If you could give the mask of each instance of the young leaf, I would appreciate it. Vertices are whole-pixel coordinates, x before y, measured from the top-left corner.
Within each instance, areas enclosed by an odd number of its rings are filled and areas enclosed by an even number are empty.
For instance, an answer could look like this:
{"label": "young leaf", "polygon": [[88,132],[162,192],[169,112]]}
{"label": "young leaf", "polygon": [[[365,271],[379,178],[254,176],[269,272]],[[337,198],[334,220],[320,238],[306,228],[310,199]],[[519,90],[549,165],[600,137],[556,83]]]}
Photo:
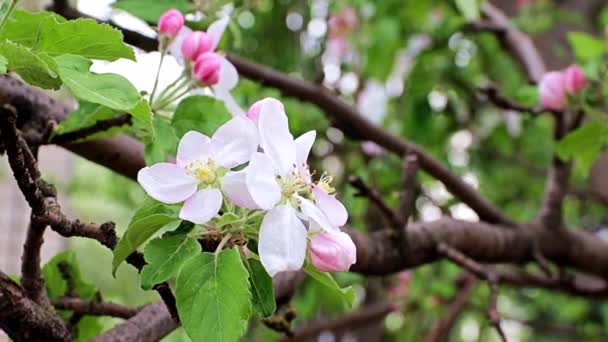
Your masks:
{"label": "young leaf", "polygon": [[272,279],[267,273],[262,265],[258,260],[252,259],[243,259],[245,267],[246,267],[249,273],[249,279],[252,295],[253,308],[263,317],[267,317],[273,314],[276,308],[276,302],[275,300]]}
{"label": "young leaf", "polygon": [[223,102],[208,96],[203,96],[197,95],[188,97],[180,102],[177,107],[173,117],[172,124],[178,137],[182,137],[186,133],[191,130],[195,130],[204,134],[210,137],[220,126],[232,118],[231,114],[227,110]]}
{"label": "young leaf", "polygon": [[576,59],[582,61],[586,61],[601,58],[605,51],[604,42],[588,34],[581,32],[569,32],[567,35],[567,39],[572,48],[575,55]]}
{"label": "young leaf", "polygon": [[[84,101],[80,101],[77,110],[69,114],[69,116],[58,125],[52,135],[59,135],[75,131],[95,125],[97,121],[109,119],[119,115],[120,112],[98,104]],[[79,141],[87,140],[110,137],[123,130],[121,127],[114,127],[106,131],[100,132],[89,136]]]}
{"label": "young leaf", "polygon": [[13,42],[21,44],[35,52],[44,52],[53,57],[65,54],[79,55],[87,58],[113,61],[119,58],[124,58],[135,60],[133,49],[124,43],[121,31],[92,19],[80,19],[67,21],[55,14],[47,12],[31,13],[25,11],[15,10],[0,35],[0,39],[7,39]]}
{"label": "young leaf", "polygon": [[56,72],[57,66],[53,58],[43,53],[34,53],[25,47],[8,41],[0,44],[0,50],[8,62],[7,69],[16,73],[26,82],[32,85],[47,89],[58,89],[61,85],[61,81]]}
{"label": "young leaf", "polygon": [[151,141],[155,141],[155,131],[153,123],[154,118],[149,104],[145,98],[141,98],[135,107],[127,110],[133,117],[133,125],[132,125],[134,133],[138,138],[145,142]]}
{"label": "young leaf", "polygon": [[164,204],[148,198],[143,203],[136,211],[130,222],[128,227],[123,236],[119,241],[113,252],[113,260],[112,262],[113,268],[112,272],[114,275],[118,267],[127,257],[159,230],[170,223],[179,223],[177,207]]}
{"label": "young leaf", "polygon": [[84,299],[90,299],[94,298],[97,291],[95,287],[82,279],[76,255],[73,251],[69,250],[56,255],[44,265],[42,271],[45,281],[48,294],[51,299],[56,299],[60,297],[68,295],[68,285],[63,275],[59,269],[59,264],[63,264],[67,266],[69,274],[74,282],[75,291],[78,296]]}
{"label": "young leaf", "polygon": [[177,9],[184,13],[190,12],[190,1],[186,0],[157,0],[153,1],[145,0],[117,0],[112,6],[126,11],[143,20],[149,23],[156,23],[161,14],[167,10],[173,8]]}
{"label": "young leaf", "polygon": [[455,3],[459,10],[467,21],[473,21],[479,19],[480,14],[480,10],[478,0],[455,0]]}
{"label": "young leaf", "polygon": [[335,296],[341,299],[343,304],[344,308],[351,308],[355,298],[355,293],[352,287],[341,288],[332,277],[329,273],[320,271],[311,264],[307,263],[303,269],[309,276],[327,289],[331,291]]}
{"label": "young leaf", "polygon": [[0,55],[0,74],[3,74],[7,72],[7,69],[8,61],[5,56]]}
{"label": "young leaf", "polygon": [[141,98],[141,96],[132,84],[125,78],[119,75],[113,74],[96,74],[89,71],[89,68],[92,62],[84,57],[73,55],[63,55],[55,58],[58,65],[58,73],[61,79],[78,99],[103,105],[116,110],[126,111],[128,112],[138,106]]}
{"label": "young leaf", "polygon": [[600,153],[606,142],[608,137],[608,124],[592,121],[583,125],[574,131],[570,133],[559,142],[556,147],[556,151],[561,159],[568,160],[566,159],[575,158],[576,167],[581,173],[586,174],[592,164]]}
{"label": "young leaf", "polygon": [[197,241],[186,234],[177,234],[175,235],[169,235],[154,239],[146,247],[144,253],[145,260],[148,264],[143,268],[140,275],[141,283],[141,287],[146,290],[151,289],[154,285],[167,280],[171,278],[177,274],[179,269],[185,261],[201,253],[201,246]]}
{"label": "young leaf", "polygon": [[175,289],[177,309],[183,326],[190,337],[194,341],[214,341],[218,342],[237,341],[244,332],[251,312],[251,295],[249,288],[247,271],[243,265],[239,252],[234,248],[224,250],[217,256],[211,253],[203,253],[187,261],[182,267],[178,275]]}
{"label": "young leaf", "polygon": [[173,128],[168,121],[161,117],[156,117],[153,122],[153,126],[155,131],[155,140],[145,145],[145,160],[147,165],[150,165],[161,162],[165,162],[168,155],[175,155],[179,139],[175,134]]}

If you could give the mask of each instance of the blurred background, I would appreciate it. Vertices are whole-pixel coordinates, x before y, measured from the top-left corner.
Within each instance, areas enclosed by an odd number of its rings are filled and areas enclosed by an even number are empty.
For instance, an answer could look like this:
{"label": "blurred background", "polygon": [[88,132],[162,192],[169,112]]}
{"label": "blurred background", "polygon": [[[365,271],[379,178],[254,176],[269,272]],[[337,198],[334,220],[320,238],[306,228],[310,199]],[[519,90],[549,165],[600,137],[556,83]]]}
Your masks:
{"label": "blurred background", "polygon": [[[153,22],[169,3],[201,10],[187,19],[203,28],[220,12],[232,18],[222,49],[263,63],[297,77],[322,83],[358,107],[368,119],[423,146],[517,221],[531,220],[540,206],[546,170],[553,152],[551,117],[534,117],[493,107],[480,97],[479,88],[495,83],[505,95],[527,105],[537,104],[537,93],[515,60],[505,51],[494,33],[474,31],[467,25],[479,16],[479,1],[360,0],[344,1],[313,0],[179,1],[83,0],[69,2],[84,13],[155,37],[155,31],[132,13]],[[470,296],[445,340],[454,341],[493,341],[499,339],[486,319],[487,285],[476,281],[449,262],[438,262],[386,278],[362,277],[356,274],[337,274],[340,283],[353,285],[357,291],[357,311],[383,301],[396,304],[393,311],[376,315],[345,330],[326,331],[315,339],[319,341],[419,341],[429,334],[461,291],[468,291]],[[357,198],[345,180],[348,175],[358,175],[379,190],[390,204],[396,204],[401,180],[401,160],[370,142],[351,141],[314,106],[281,96],[279,92],[242,79],[233,96],[244,109],[262,97],[273,96],[284,100],[294,136],[315,128],[319,136],[313,150],[313,165],[334,175],[354,228],[374,230],[384,218],[364,199]],[[608,5],[605,1],[581,0],[507,0],[491,2],[509,15],[518,28],[532,36],[550,69],[560,68],[582,58],[599,43],[603,50],[608,28]],[[603,341],[608,339],[608,304],[537,289],[501,289],[498,305],[509,341]],[[70,216],[98,222],[113,220],[121,233],[144,194],[137,184],[58,148],[44,146],[40,153],[42,174],[60,189],[62,206]],[[154,291],[141,291],[134,268],[122,265],[115,280],[111,275],[111,252],[94,242],[76,239],[65,240],[50,231],[45,235],[44,260],[67,248],[75,251],[84,280],[97,284],[105,299],[138,306],[158,298]],[[565,209],[567,224],[594,232],[600,238],[608,238],[606,210],[608,189],[605,178],[608,157],[601,157],[590,170],[577,167]],[[7,233],[0,235],[0,268],[10,274],[19,274],[19,262],[29,211],[3,159],[0,176],[0,224]],[[415,219],[425,221],[447,215],[466,220],[479,220],[473,210],[455,200],[440,183],[423,174]],[[297,312],[296,325],[316,319],[326,319],[339,316],[338,307],[316,284],[305,282],[291,302]],[[160,53],[137,52],[139,61],[96,62],[93,71],[119,73],[130,79],[139,90],[151,90]],[[244,340],[259,341],[279,340],[281,336],[255,321]],[[163,66],[161,84],[169,84],[180,73],[180,66],[173,60]],[[22,0],[19,5],[30,9],[43,9],[53,1]],[[594,40],[582,42],[571,37],[572,30],[589,34]],[[94,323],[104,330],[120,320],[100,318]],[[188,339],[179,329],[165,340],[180,341]],[[54,95],[66,103],[76,104],[61,90]]]}

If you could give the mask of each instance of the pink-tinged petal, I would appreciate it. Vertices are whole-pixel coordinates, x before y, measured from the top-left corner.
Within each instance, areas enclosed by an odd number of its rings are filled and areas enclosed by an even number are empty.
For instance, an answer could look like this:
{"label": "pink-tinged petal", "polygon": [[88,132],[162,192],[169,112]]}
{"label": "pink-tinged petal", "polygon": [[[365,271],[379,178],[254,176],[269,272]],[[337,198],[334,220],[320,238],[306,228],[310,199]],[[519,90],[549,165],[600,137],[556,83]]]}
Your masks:
{"label": "pink-tinged petal", "polygon": [[260,145],[272,161],[275,169],[279,175],[285,175],[291,172],[296,163],[296,145],[292,135],[289,130],[288,121],[282,104],[278,101],[265,100],[261,105],[258,123],[258,127],[260,138]]}
{"label": "pink-tinged petal", "polygon": [[326,193],[323,189],[318,186],[313,186],[312,191],[317,205],[325,214],[333,226],[339,227],[344,225],[348,218],[348,213],[345,207],[340,201],[336,199],[335,195],[331,195]]}
{"label": "pink-tinged petal", "polygon": [[564,87],[567,93],[573,95],[577,93],[581,90],[584,89],[587,83],[586,77],[581,68],[578,65],[574,64],[566,68],[563,72],[563,77]]}
{"label": "pink-tinged petal", "polygon": [[178,166],[183,167],[196,160],[205,160],[209,157],[210,147],[210,138],[196,131],[188,131],[181,139],[178,146],[176,161]]}
{"label": "pink-tinged petal", "polygon": [[316,204],[309,200],[301,197],[299,197],[300,204],[300,208],[304,216],[310,223],[310,228],[314,231],[316,227],[320,227],[323,230],[330,232],[339,231],[338,227],[332,223],[326,215]]}
{"label": "pink-tinged petal", "polygon": [[220,19],[214,22],[208,27],[207,32],[212,41],[212,50],[215,50],[219,44],[219,43],[224,32],[228,25],[230,17],[225,16]]}
{"label": "pink-tinged petal", "polygon": [[190,35],[193,31],[189,28],[187,26],[183,26],[181,30],[178,33],[176,37],[172,40],[167,49],[170,54],[175,57],[178,63],[183,66],[184,64],[184,58],[181,49],[181,47],[186,37]]}
{"label": "pink-tinged petal", "polygon": [[246,169],[235,172],[229,172],[221,179],[222,189],[225,196],[236,205],[243,208],[252,209],[260,209],[256,202],[253,200],[246,183]]}
{"label": "pink-tinged petal", "polygon": [[206,223],[217,215],[221,207],[222,201],[222,195],[220,190],[215,188],[207,188],[196,192],[193,196],[186,200],[179,214],[179,217],[184,220],[190,221],[196,224],[202,224]]}
{"label": "pink-tinged petal", "polygon": [[280,107],[283,112],[284,112],[284,107],[282,103],[278,100],[274,98],[268,97],[261,100],[259,100],[252,104],[248,110],[246,114],[246,116],[257,124],[262,106],[267,102],[275,102],[276,107]]}
{"label": "pink-tinged petal", "polygon": [[243,110],[235,100],[233,96],[231,95],[229,91],[217,88],[214,85],[213,90],[214,96],[218,99],[224,101],[224,103],[229,112],[234,116],[242,116],[246,114]]}
{"label": "pink-tinged petal", "polygon": [[351,265],[356,262],[356,247],[349,235],[343,232],[334,232],[330,233],[321,233],[314,236],[311,242],[310,248],[311,260],[314,266],[321,271],[332,272],[337,272],[348,271]]}
{"label": "pink-tinged petal", "polygon": [[281,205],[275,207],[266,214],[261,225],[259,236],[258,250],[261,262],[269,275],[273,276],[282,271],[292,271],[299,270],[302,266],[304,262],[306,253],[307,235],[306,229],[296,215],[295,211],[291,206],[285,205]]}
{"label": "pink-tinged petal", "polygon": [[248,161],[253,153],[258,149],[258,135],[254,124],[249,120],[241,116],[233,118],[218,129],[211,139],[211,157],[217,164],[228,168],[232,168]]}
{"label": "pink-tinged petal", "polygon": [[313,144],[315,140],[316,136],[316,131],[312,130],[305,133],[300,136],[295,140],[296,148],[296,159],[298,164],[306,163]]}
{"label": "pink-tinged petal", "polygon": [[138,172],[137,180],[149,196],[163,203],[172,204],[182,202],[191,196],[196,192],[198,183],[194,178],[188,175],[184,169],[175,164],[169,163],[159,163],[149,167],[145,167]]}
{"label": "pink-tinged petal", "polygon": [[225,58],[220,56],[219,61],[220,65],[219,74],[219,79],[217,84],[215,84],[213,88],[218,90],[226,92],[231,90],[237,86],[239,78],[238,72],[232,63]]}
{"label": "pink-tinged petal", "polygon": [[253,155],[246,169],[246,181],[249,192],[259,208],[267,210],[273,207],[281,198],[281,190],[279,185],[277,182],[275,173],[270,158],[264,154],[256,151]]}
{"label": "pink-tinged petal", "polygon": [[539,84],[539,93],[541,104],[548,109],[561,110],[566,106],[567,98],[564,86],[563,73],[561,72],[554,71],[544,74]]}

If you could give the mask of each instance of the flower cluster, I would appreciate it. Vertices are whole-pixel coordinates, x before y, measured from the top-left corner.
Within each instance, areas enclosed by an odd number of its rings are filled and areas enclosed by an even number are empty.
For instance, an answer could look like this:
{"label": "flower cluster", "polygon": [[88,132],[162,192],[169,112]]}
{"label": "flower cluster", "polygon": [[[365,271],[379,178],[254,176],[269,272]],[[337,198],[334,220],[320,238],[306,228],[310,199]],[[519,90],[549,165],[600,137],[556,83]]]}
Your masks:
{"label": "flower cluster", "polygon": [[544,74],[539,84],[540,102],[546,108],[554,110],[563,110],[568,103],[568,96],[574,96],[584,89],[587,83],[586,77],[578,65],[572,65],[561,71],[552,71]]}
{"label": "flower cluster", "polygon": [[[179,144],[175,163],[159,163],[143,169],[138,173],[138,181],[149,195],[160,202],[171,204],[184,202],[179,214],[180,218],[212,229],[210,222],[217,217],[220,210],[225,213],[235,207],[240,208],[234,211],[244,218],[239,222],[250,222],[249,217],[263,217],[253,227],[255,234],[249,237],[257,240],[258,252],[261,261],[267,272],[272,276],[281,271],[300,269],[305,261],[310,239],[310,261],[321,271],[346,271],[356,261],[356,248],[348,235],[339,230],[346,223],[348,216],[346,209],[335,196],[331,176],[323,174],[314,182],[315,172],[311,172],[307,162],[308,156],[316,136],[315,130],[308,132],[295,139],[290,132],[283,104],[275,99],[267,98],[253,104],[247,113],[236,116],[219,128],[211,138],[197,132],[191,131],[184,135]],[[252,228],[244,225],[241,230]],[[234,169],[246,163],[245,167]]]}

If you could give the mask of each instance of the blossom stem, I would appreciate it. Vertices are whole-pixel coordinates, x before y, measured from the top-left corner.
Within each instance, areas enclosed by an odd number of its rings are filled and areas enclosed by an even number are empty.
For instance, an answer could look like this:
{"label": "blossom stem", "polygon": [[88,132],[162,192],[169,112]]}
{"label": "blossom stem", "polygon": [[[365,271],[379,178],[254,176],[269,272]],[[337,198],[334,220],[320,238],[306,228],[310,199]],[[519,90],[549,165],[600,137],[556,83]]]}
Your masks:
{"label": "blossom stem", "polygon": [[214,253],[216,257],[217,257],[222,250],[223,248],[232,236],[231,232],[230,234],[229,232],[220,242],[216,249]]}
{"label": "blossom stem", "polygon": [[157,69],[156,76],[154,84],[150,97],[150,103],[153,103],[154,96],[156,92],[158,85],[160,72],[163,61],[166,54],[166,49],[163,48],[161,52],[161,54],[159,64]]}
{"label": "blossom stem", "polygon": [[[164,89],[161,91],[155,103],[159,103],[168,96],[169,96],[174,93],[175,89],[172,89],[177,86],[177,90],[184,86],[182,84],[186,79],[187,81],[186,73],[184,72]],[[153,107],[157,107],[155,106],[153,104]],[[149,102],[152,103],[152,101]]]}
{"label": "blossom stem", "polygon": [[189,84],[185,84],[180,87],[180,89],[184,89],[182,88],[187,85],[186,89],[185,89],[181,92],[175,95],[176,91],[173,91],[172,94],[167,95],[166,98],[154,109],[161,109],[178,99],[185,95],[192,90],[192,88]]}

